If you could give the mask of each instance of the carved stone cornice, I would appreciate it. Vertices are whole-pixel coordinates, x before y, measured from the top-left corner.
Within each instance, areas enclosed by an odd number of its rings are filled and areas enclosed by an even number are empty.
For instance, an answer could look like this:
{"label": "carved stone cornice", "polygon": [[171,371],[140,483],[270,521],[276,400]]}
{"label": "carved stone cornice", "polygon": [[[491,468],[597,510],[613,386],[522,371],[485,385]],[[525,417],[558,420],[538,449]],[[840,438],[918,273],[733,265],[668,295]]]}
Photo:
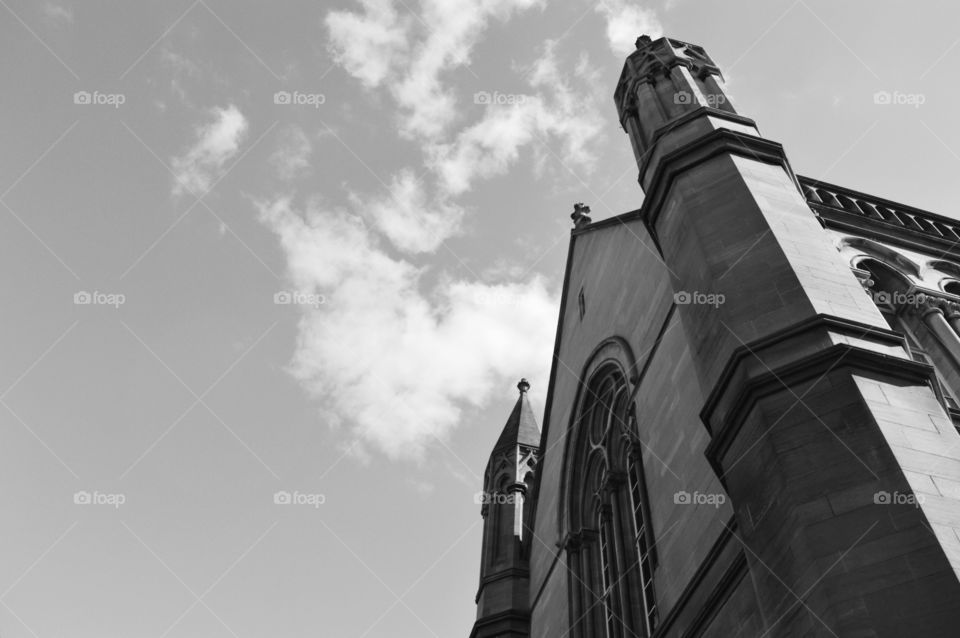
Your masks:
{"label": "carved stone cornice", "polygon": [[960,249],[960,222],[954,219],[836,185],[801,176],[799,181],[808,204],[826,227],[862,235],[866,231],[874,238],[915,249],[926,249],[935,248],[945,256],[956,256]]}
{"label": "carved stone cornice", "polygon": [[[721,128],[700,137],[660,157],[649,156],[640,169],[641,186],[647,193],[639,213],[658,246],[659,242],[655,228],[656,222],[674,180],[680,175],[719,155],[726,154],[739,156],[769,164],[781,166],[795,180],[794,174],[781,144],[758,136]],[[646,176],[652,167],[652,175]],[[656,162],[655,167],[650,164]]]}
{"label": "carved stone cornice", "polygon": [[[796,361],[804,356],[803,352],[820,353],[824,348],[843,342],[858,342],[872,349],[906,356],[906,343],[903,336],[893,330],[851,321],[828,315],[818,315],[737,348],[731,355],[706,401],[700,416],[712,434],[719,429],[712,424],[716,421],[723,424],[736,402],[732,397],[731,386],[750,378]],[[785,353],[778,360],[773,357],[774,352]],[[789,341],[793,344],[793,348],[783,348]]]}
{"label": "carved stone cornice", "polygon": [[917,307],[917,310],[922,317],[924,317],[930,314],[938,314],[945,317],[942,307],[934,301],[930,300],[926,300],[923,304]]}
{"label": "carved stone cornice", "polygon": [[[720,477],[725,475],[722,465],[724,455],[738,435],[747,415],[758,400],[837,369],[849,368],[868,370],[916,384],[926,384],[933,370],[928,364],[917,362],[908,357],[903,336],[891,330],[844,320],[825,315],[818,315],[810,320],[793,326],[737,349],[731,357],[705,403],[701,416],[712,437],[705,454]],[[774,358],[774,353],[782,353],[781,358]]]}
{"label": "carved stone cornice", "polygon": [[954,317],[960,318],[960,305],[951,294],[919,287],[915,287],[903,292],[875,292],[875,297],[890,304],[899,312],[915,314],[921,317],[932,313],[939,313],[949,318]]}

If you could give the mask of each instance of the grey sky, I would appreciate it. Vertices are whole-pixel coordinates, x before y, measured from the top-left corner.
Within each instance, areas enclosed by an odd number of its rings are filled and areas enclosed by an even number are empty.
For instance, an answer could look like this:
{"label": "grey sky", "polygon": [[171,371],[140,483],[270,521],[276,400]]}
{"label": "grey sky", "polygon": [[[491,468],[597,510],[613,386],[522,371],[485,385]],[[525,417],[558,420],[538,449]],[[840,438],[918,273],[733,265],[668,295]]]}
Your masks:
{"label": "grey sky", "polygon": [[736,109],[756,119],[763,134],[784,144],[796,172],[953,216],[960,151],[957,14],[950,3],[849,1],[537,3],[532,0],[313,3],[206,0],[83,3],[0,0],[2,148],[0,155],[0,259],[5,264],[0,397],[0,500],[5,517],[0,541],[0,634],[7,638],[137,636],[466,636],[473,619],[480,537],[479,507],[473,503],[487,455],[515,399],[517,378],[527,376],[538,413],[542,408],[573,201],[588,202],[596,219],[637,208],[643,200],[626,136],[619,129],[611,96],[624,58],[641,30],[702,44],[726,73]]}

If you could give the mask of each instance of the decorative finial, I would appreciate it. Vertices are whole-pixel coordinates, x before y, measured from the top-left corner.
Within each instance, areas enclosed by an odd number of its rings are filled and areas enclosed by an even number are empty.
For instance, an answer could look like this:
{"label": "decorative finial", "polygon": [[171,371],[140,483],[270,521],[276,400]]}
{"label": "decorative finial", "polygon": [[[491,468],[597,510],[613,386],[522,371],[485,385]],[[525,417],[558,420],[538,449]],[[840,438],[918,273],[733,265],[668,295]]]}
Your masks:
{"label": "decorative finial", "polygon": [[525,394],[529,390],[530,386],[529,382],[524,378],[522,378],[517,385],[518,388],[521,394]]}
{"label": "decorative finial", "polygon": [[637,38],[635,45],[637,49],[642,49],[649,45],[653,41],[649,35],[644,34]]}
{"label": "decorative finial", "polygon": [[574,222],[574,227],[578,229],[591,223],[592,219],[589,217],[590,207],[580,202],[574,204],[574,212],[570,215]]}

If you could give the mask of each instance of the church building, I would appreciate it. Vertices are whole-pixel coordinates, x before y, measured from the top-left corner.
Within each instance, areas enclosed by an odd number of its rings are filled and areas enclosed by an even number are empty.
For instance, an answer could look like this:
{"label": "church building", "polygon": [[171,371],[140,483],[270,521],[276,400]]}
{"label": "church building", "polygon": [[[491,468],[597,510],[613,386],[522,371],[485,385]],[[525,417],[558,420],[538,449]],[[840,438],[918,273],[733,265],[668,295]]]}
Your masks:
{"label": "church building", "polygon": [[[643,199],[641,208],[594,223],[585,204],[575,206],[550,378],[546,389],[519,382],[519,398],[489,457],[481,511],[484,521],[476,620],[469,638],[568,638],[960,637],[960,221],[795,174],[784,148],[730,102],[720,70],[700,45],[642,36],[626,61],[613,98],[637,162]],[[533,391],[546,399],[542,428],[538,427],[527,397]]]}

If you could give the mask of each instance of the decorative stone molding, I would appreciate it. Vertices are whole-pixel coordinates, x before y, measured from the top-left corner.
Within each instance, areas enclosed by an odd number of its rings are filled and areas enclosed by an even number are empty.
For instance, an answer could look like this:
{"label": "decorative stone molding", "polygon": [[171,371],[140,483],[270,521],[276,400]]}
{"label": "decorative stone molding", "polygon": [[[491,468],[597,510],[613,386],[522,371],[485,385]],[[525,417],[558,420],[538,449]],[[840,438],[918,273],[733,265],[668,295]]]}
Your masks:
{"label": "decorative stone molding", "polygon": [[812,209],[827,226],[860,232],[865,226],[876,230],[885,237],[903,243],[905,238],[914,238],[917,243],[931,243],[955,255],[960,254],[960,223],[952,219],[916,208],[801,176],[799,179],[803,193]]}

